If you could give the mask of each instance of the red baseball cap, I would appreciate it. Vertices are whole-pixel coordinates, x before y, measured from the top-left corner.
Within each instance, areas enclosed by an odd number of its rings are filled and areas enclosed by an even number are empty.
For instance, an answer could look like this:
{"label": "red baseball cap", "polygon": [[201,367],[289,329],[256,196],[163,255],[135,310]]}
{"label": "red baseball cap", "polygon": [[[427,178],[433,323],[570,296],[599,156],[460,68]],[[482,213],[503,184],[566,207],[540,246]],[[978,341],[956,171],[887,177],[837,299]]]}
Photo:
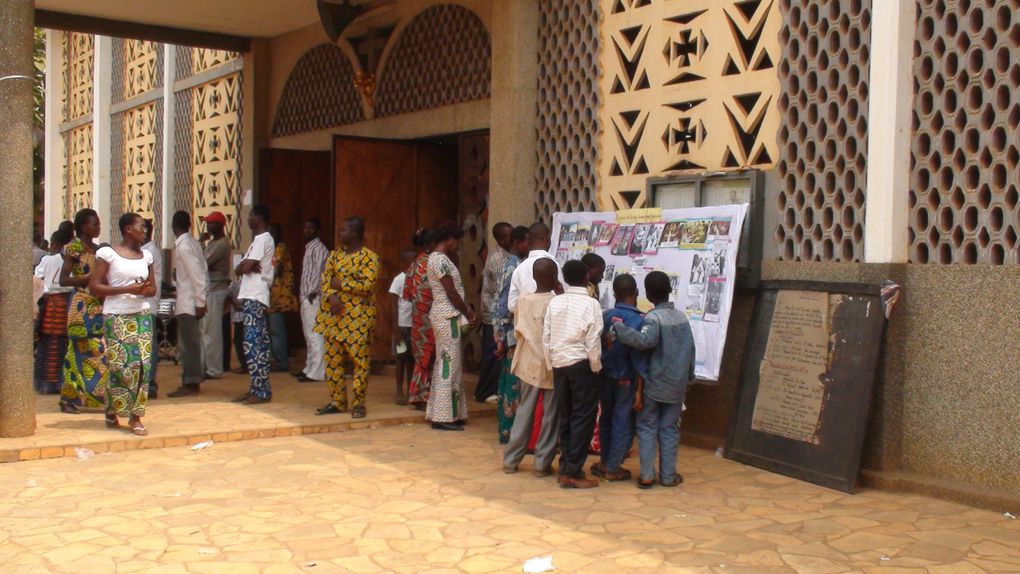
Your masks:
{"label": "red baseball cap", "polygon": [[226,218],[223,213],[217,211],[213,211],[201,218],[204,222],[208,223],[213,222],[219,223],[222,225],[226,225]]}

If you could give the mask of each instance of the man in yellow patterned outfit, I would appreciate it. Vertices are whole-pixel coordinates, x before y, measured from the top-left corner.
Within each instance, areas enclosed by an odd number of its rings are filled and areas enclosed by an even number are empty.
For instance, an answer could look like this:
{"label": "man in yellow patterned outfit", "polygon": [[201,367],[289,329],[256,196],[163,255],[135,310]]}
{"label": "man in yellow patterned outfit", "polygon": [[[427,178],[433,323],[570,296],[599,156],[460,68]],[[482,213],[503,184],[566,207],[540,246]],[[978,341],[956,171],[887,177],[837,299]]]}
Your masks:
{"label": "man in yellow patterned outfit", "polygon": [[350,217],[342,222],[339,236],[340,246],[331,253],[325,265],[321,281],[321,306],[317,317],[315,331],[323,335],[325,342],[326,376],[331,392],[331,402],[315,412],[320,415],[346,412],[348,403],[344,362],[349,359],[353,366],[353,403],[352,418],[363,418],[366,414],[365,399],[370,367],[372,335],[377,312],[374,298],[379,266],[379,256],[364,246],[364,221],[359,217]]}

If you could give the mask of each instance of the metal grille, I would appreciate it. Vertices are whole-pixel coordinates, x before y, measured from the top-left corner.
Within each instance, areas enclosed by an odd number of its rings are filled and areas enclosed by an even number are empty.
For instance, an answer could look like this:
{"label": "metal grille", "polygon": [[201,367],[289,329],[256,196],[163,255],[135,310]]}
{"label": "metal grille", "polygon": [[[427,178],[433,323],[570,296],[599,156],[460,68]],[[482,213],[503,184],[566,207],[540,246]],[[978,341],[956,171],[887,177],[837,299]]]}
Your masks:
{"label": "metal grille", "polygon": [[365,119],[360,96],[354,85],[355,76],[353,66],[341,49],[331,44],[322,44],[311,49],[302,56],[287,79],[277,110],[272,136],[279,137],[303,133],[355,123]]}

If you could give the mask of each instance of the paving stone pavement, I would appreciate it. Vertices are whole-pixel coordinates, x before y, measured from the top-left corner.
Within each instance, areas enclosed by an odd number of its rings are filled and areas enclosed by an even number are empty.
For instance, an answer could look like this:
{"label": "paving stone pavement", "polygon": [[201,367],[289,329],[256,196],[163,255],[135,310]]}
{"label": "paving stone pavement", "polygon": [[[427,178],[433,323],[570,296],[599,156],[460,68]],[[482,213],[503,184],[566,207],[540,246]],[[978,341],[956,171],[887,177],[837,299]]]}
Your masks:
{"label": "paving stone pavement", "polygon": [[983,572],[1020,572],[1020,522],[1001,514],[919,496],[867,491],[851,496],[737,464],[705,450],[682,448],[680,461],[686,481],[680,488],[639,491],[633,483],[604,484],[587,492],[557,489],[553,478],[533,478],[528,456],[517,475],[502,474],[493,418],[475,419],[464,433],[436,432],[421,424],[220,444],[199,452],[180,447],[99,454],[88,462],[65,458],[22,462],[0,466],[0,572],[6,574],[52,572],[241,573],[520,572],[526,559],[550,554],[558,572],[767,573],[967,574]]}

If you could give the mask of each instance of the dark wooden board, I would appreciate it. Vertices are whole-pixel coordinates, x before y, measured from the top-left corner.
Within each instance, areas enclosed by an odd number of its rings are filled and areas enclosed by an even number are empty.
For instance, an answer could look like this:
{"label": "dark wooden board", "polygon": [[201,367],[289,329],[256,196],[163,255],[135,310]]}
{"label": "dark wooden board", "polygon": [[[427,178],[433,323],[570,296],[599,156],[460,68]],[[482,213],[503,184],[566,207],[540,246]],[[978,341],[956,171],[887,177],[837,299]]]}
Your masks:
{"label": "dark wooden board", "polygon": [[[874,380],[878,364],[885,323],[879,286],[863,284],[841,284],[799,281],[772,281],[762,283],[745,352],[736,406],[725,449],[725,457],[747,464],[831,488],[852,493],[856,487]],[[766,350],[777,295],[780,290],[827,291],[831,306],[835,296],[844,296],[842,302],[833,312],[830,326],[829,367],[817,434],[817,445],[754,430],[751,426],[759,382],[759,368]]]}

